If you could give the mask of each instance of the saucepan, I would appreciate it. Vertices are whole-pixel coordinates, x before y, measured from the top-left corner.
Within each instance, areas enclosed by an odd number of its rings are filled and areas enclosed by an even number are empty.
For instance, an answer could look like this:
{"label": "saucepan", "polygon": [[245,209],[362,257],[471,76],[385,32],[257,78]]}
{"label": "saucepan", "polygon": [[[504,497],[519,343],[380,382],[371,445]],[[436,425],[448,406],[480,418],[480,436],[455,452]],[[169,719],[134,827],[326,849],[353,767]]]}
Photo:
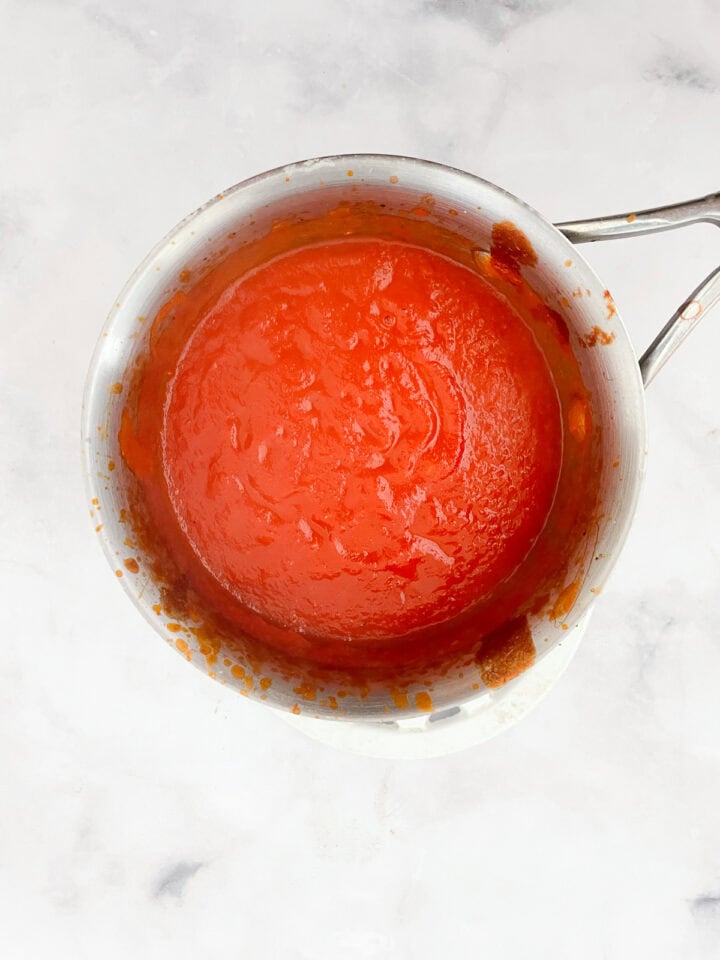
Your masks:
{"label": "saucepan", "polygon": [[309,681],[305,664],[263,657],[229,638],[209,641],[196,622],[168,608],[157,566],[135,539],[129,522],[128,475],[119,449],[118,430],[128,383],[139,357],[148,349],[152,317],[176,290],[182,273],[202,271],[234,246],[257,244],[281,223],[308,224],[342,207],[359,209],[364,204],[399,219],[421,208],[426,224],[460,237],[470,252],[489,251],[495,226],[509,222],[534,252],[522,265],[522,279],[562,322],[591,400],[598,455],[599,490],[597,508],[581,530],[567,532],[568,563],[554,594],[526,614],[533,650],[522,666],[532,672],[587,615],[617,560],[633,518],[646,462],[644,388],[705,313],[720,299],[720,267],[693,291],[638,360],[613,298],[575,246],[586,242],[647,234],[700,222],[720,223],[720,194],[677,205],[598,219],[553,225],[530,206],[494,184],[463,171],[420,159],[380,155],[354,155],[314,159],[269,171],[222,192],[174,228],[147,256],[119,295],[101,334],[91,364],[84,396],[82,434],[90,511],[97,534],[120,584],[143,615],[172,648],[220,682],[270,706],[313,718],[394,722],[425,716],[428,721],[513,688],[512,671],[501,690],[472,653],[405,678],[374,676],[367,682],[315,671]]}

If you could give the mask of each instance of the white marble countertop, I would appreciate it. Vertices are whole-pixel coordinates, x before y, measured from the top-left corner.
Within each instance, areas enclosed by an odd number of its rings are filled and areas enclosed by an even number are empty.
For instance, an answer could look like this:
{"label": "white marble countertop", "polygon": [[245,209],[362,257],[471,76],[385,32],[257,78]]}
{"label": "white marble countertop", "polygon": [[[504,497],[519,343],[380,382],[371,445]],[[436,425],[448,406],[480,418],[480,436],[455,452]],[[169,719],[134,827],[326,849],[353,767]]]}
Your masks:
{"label": "white marble countertop", "polygon": [[[151,245],[183,215],[227,185],[282,162],[328,153],[366,151],[415,154],[466,168],[507,187],[556,220],[681,200],[720,189],[720,6],[716,0],[610,2],[439,0],[178,3],[2,1],[0,5],[0,323],[0,551],[5,638],[0,683],[0,926],[3,958],[378,958],[451,957],[471,950],[493,958],[716,958],[720,942],[720,316],[701,325],[649,390],[650,469],[634,531],[576,658],[552,694],[513,731],[465,753],[430,761],[401,762],[357,758],[312,742],[271,714],[189,669],[154,636],[119,590],[93,537],[81,482],[78,415],[84,374],[102,321],[123,282]],[[610,288],[638,347],[643,346],[695,284],[720,260],[720,234],[710,226],[585,250]]]}

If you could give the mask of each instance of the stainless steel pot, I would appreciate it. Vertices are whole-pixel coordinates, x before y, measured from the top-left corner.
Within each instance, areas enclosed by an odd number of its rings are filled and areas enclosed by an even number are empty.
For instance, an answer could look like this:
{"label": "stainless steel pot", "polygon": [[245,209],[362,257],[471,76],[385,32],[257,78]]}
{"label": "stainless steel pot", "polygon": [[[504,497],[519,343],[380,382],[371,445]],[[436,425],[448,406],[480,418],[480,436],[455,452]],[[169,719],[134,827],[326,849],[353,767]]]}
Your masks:
{"label": "stainless steel pot", "polygon": [[[124,469],[118,446],[118,429],[123,400],[121,388],[137,356],[146,349],[150,323],[143,323],[173,294],[182,271],[202,267],[224,253],[229,234],[249,244],[266,234],[278,220],[308,220],[324,215],[344,201],[383,203],[388,213],[406,211],[432,195],[428,221],[460,233],[475,247],[488,249],[494,223],[510,221],[528,238],[537,255],[536,265],[523,268],[523,276],[549,307],[563,300],[572,345],[593,400],[593,414],[599,423],[603,448],[597,540],[567,575],[580,585],[576,597],[561,619],[539,613],[530,623],[538,664],[588,613],[615,563],[632,522],[646,461],[644,387],[706,312],[720,299],[720,267],[684,301],[638,362],[626,330],[604,286],[572,244],[651,233],[707,220],[720,226],[720,194],[687,203],[608,218],[553,225],[525,203],[491,183],[450,167],[412,158],[376,155],[352,155],[311,160],[270,171],[226,190],[181,222],[143,261],[120,294],[102,332],[89,370],[83,405],[82,437],[91,514],[106,555],[129,597],[161,636],[175,649],[219,681],[269,705],[309,716],[333,719],[400,720],[423,715],[428,702],[411,689],[398,699],[388,681],[363,690],[346,689],[340,701],[331,689],[308,693],[290,668],[263,675],[263,684],[230,648],[209,653],[188,624],[171,622],[160,611],[161,593],[141,555],[126,567],[128,530],[123,511],[127,508]],[[454,667],[432,678],[432,708],[438,716],[490,696],[474,672]],[[595,349],[581,348],[599,329],[607,334]],[[497,699],[512,689],[512,683],[491,695]]]}

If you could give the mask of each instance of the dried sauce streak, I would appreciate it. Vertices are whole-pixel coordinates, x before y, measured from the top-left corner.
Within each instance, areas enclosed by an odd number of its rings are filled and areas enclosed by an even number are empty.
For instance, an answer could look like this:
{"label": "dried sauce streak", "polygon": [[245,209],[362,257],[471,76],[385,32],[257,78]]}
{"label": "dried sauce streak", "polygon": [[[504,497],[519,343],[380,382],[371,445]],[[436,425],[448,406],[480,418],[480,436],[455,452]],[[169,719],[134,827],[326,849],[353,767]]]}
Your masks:
{"label": "dried sauce streak", "polygon": [[527,326],[496,291],[476,274],[438,254],[406,244],[375,240],[349,240],[309,246],[278,257],[230,285],[200,318],[186,344],[164,398],[162,457],[167,488],[177,520],[199,561],[232,596],[277,625],[317,636],[357,640],[402,637],[412,630],[448,620],[488,595],[520,565],[543,527],[556,490],[562,451],[562,431],[557,393],[546,362]]}
{"label": "dried sauce streak", "polygon": [[483,639],[480,649],[476,655],[482,678],[486,686],[496,689],[518,676],[534,662],[535,650],[532,637],[526,616],[508,621],[490,635]]}
{"label": "dried sauce streak", "polygon": [[525,234],[509,221],[503,221],[493,225],[491,238],[492,242],[492,255],[495,260],[514,271],[518,271],[523,266],[534,266],[537,262],[537,254]]}

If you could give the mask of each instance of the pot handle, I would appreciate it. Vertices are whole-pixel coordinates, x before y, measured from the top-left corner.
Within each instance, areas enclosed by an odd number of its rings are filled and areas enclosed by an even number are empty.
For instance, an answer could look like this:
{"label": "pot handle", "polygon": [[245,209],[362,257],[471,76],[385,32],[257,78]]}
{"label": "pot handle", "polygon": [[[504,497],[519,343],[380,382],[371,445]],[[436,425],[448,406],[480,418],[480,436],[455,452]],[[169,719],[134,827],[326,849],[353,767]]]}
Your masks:
{"label": "pot handle", "polygon": [[[555,225],[573,244],[645,235],[704,222],[712,223],[720,227],[720,192],[706,197],[681,203],[629,213],[579,221],[569,221]],[[642,356],[639,362],[643,383],[647,386],[704,315],[720,301],[720,266],[708,275],[675,312]]]}

